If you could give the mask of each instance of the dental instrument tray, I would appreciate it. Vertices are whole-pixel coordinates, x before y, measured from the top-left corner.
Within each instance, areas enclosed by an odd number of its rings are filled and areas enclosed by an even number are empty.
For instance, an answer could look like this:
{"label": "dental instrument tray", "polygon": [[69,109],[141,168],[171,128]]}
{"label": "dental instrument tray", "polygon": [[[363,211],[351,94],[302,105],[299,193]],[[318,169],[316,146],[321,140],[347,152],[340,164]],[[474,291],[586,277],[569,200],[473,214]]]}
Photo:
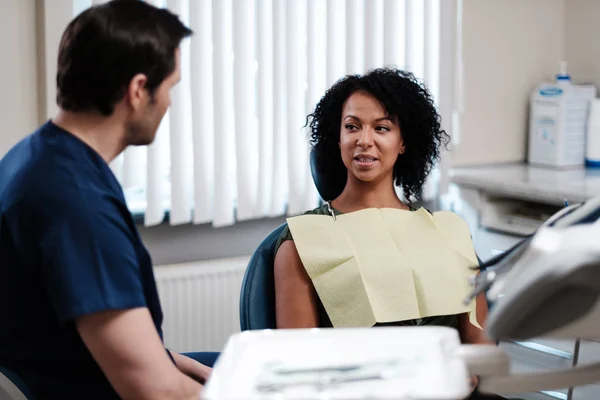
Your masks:
{"label": "dental instrument tray", "polygon": [[465,398],[470,393],[469,374],[465,361],[459,356],[460,340],[456,330],[444,327],[382,327],[376,329],[364,328],[246,331],[231,337],[216,365],[204,393],[205,399],[378,399],[451,400]]}

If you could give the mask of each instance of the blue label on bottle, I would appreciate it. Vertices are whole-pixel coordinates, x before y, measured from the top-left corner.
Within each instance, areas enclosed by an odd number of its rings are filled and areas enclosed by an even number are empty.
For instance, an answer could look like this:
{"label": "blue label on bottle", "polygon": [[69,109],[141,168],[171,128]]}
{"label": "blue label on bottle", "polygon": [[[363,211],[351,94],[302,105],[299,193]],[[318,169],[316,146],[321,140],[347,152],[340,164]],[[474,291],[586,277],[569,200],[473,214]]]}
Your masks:
{"label": "blue label on bottle", "polygon": [[564,91],[560,88],[556,87],[546,87],[548,88],[541,89],[539,92],[540,95],[547,97],[552,97],[561,95]]}

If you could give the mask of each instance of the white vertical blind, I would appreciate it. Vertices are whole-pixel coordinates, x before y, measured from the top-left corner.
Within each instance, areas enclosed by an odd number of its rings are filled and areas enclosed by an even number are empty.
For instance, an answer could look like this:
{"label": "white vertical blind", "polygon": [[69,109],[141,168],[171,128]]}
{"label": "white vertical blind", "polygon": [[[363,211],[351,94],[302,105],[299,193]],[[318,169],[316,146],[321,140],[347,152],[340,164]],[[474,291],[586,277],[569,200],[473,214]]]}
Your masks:
{"label": "white vertical blind", "polygon": [[233,94],[233,52],[232,29],[232,0],[213,1],[213,36],[214,64],[214,92],[215,120],[214,131],[215,175],[213,224],[217,226],[232,225],[235,221],[234,215],[235,207],[236,183],[235,130],[236,123],[244,124],[244,121],[235,121],[233,111],[234,107]]}
{"label": "white vertical blind", "polygon": [[[307,8],[307,44],[308,52],[307,57],[308,63],[307,76],[306,115],[312,113],[316,105],[327,89],[327,3],[322,0],[309,0]],[[318,200],[318,194],[315,190],[311,190],[314,184],[311,173],[306,173],[306,186],[308,194],[307,200],[308,204],[315,204]],[[309,128],[303,131],[303,136],[308,138],[310,134]],[[307,152],[309,152],[309,141],[306,139]]]}
{"label": "white vertical blind", "polygon": [[193,223],[198,224],[212,222],[214,176],[215,172],[214,159],[214,136],[205,132],[214,132],[215,127],[214,118],[213,95],[214,90],[213,81],[213,69],[212,0],[191,0],[190,5],[190,24],[195,27],[195,36],[191,43],[191,69],[190,80],[192,100],[193,153],[194,169],[194,216]]}
{"label": "white vertical blind", "polygon": [[165,171],[169,170],[169,151],[170,147],[169,138],[169,131],[170,111],[168,111],[159,126],[155,141],[147,147],[147,169],[146,192],[146,205],[140,208],[145,211],[144,223],[148,226],[160,224],[164,220],[165,212],[168,208],[164,200],[169,191],[169,183],[165,176]]}
{"label": "white vertical blind", "polygon": [[[441,39],[440,32],[440,0],[424,0],[423,7],[424,34],[423,39],[423,68],[424,70],[423,77],[437,105],[439,106],[440,92],[440,64],[437,62],[440,58],[440,43]],[[439,192],[440,170],[437,165],[431,172],[430,176],[423,189],[422,198],[427,201],[435,199]]]}
{"label": "white vertical blind", "polygon": [[366,19],[362,17],[365,15],[365,1],[368,3],[373,0],[348,0],[346,4],[346,40],[348,44],[346,53],[347,65],[347,74],[359,74],[365,71],[365,47],[369,45],[365,40],[365,29],[369,29],[369,26],[365,27]]}
{"label": "white vertical blind", "polygon": [[256,102],[256,81],[257,65],[255,55],[255,1],[251,0],[235,1],[233,22],[235,65],[234,71],[235,93],[235,133],[237,172],[236,176],[237,188],[237,220],[253,219],[257,214],[256,209],[259,155],[259,145],[257,131]]}
{"label": "white vertical blind", "polygon": [[305,185],[306,181],[308,153],[304,138],[302,134],[302,128],[306,113],[305,99],[307,72],[306,56],[307,52],[306,40],[307,36],[306,1],[287,1],[286,8],[287,33],[286,40],[288,52],[286,57],[287,63],[287,117],[288,153],[287,151],[289,184],[288,207],[288,214],[299,214],[306,210],[307,205],[305,200],[306,192]]}
{"label": "white vertical blind", "polygon": [[327,86],[329,87],[348,72],[346,57],[347,38],[346,27],[346,0],[327,0],[327,31],[326,35],[327,45]]}
{"label": "white vertical blind", "polygon": [[[367,0],[365,6],[365,23],[366,23],[364,35],[365,57],[365,63],[364,67],[366,71],[379,67],[384,66],[384,13],[383,0]],[[394,64],[398,60],[393,60]],[[394,24],[399,23],[395,21]]]}
{"label": "white vertical blind", "polygon": [[424,12],[425,5],[425,0],[407,0],[406,5],[406,16],[405,20],[406,32],[406,68],[420,78],[424,78],[425,69],[424,65],[425,31],[425,24],[426,24]]}
{"label": "white vertical blind", "polygon": [[424,0],[424,18],[425,23],[424,32],[424,73],[423,77],[427,84],[428,88],[435,99],[439,99],[440,66],[438,62],[440,51],[440,0]]}
{"label": "white vertical blind", "polygon": [[[192,191],[191,191],[193,156],[192,135],[192,117],[190,75],[191,71],[190,64],[190,40],[182,41],[180,50],[181,74],[181,80],[171,91],[171,101],[169,126],[170,134],[170,180],[171,184],[170,199],[171,208],[170,213],[171,224],[190,223],[192,215]],[[189,25],[190,20],[189,13],[190,7],[189,0],[167,0],[167,6],[180,17],[184,24]]]}
{"label": "white vertical blind", "polygon": [[[440,114],[446,130],[453,140],[453,144],[457,144],[457,138],[460,133],[458,124],[460,113],[462,109],[461,87],[462,81],[460,73],[462,66],[462,34],[461,30],[462,24],[461,18],[462,14],[462,0],[440,1],[440,54],[439,94],[438,101]],[[448,193],[449,180],[448,173],[452,165],[451,152],[443,151],[441,157],[439,168],[440,176],[438,188],[440,197]]]}
{"label": "white vertical blind", "polygon": [[308,5],[307,23],[308,37],[308,65],[307,82],[308,86],[307,93],[307,114],[313,111],[317,103],[327,89],[327,41],[325,40],[327,33],[327,24],[326,3],[321,0],[309,0]]}
{"label": "white vertical blind", "polygon": [[124,187],[133,187],[142,185],[145,180],[146,175],[144,170],[140,170],[140,165],[145,165],[144,157],[146,157],[146,149],[142,147],[129,147],[123,152],[122,161],[121,182]]}
{"label": "white vertical blind", "polygon": [[[273,186],[274,149],[273,132],[274,121],[273,117],[274,105],[273,73],[274,69],[273,58],[273,0],[257,0],[257,57],[258,63],[257,92],[257,105],[258,121],[257,126],[259,138],[259,150],[257,209],[257,215],[267,215],[278,214],[273,212],[271,202],[274,185]],[[282,201],[282,209],[285,202]]]}
{"label": "white vertical blind", "polygon": [[406,64],[406,31],[405,27],[406,23],[406,0],[384,0],[384,19],[383,23],[384,27],[384,65],[395,65],[400,68],[405,68]]}
{"label": "white vertical blind", "polygon": [[[408,69],[427,83],[442,114],[444,128],[453,133],[450,122],[457,111],[456,81],[461,69],[456,67],[459,29],[460,0],[145,0],[155,5],[169,8],[194,30],[194,36],[181,46],[182,81],[172,92],[172,106],[160,125],[155,143],[147,148],[130,148],[112,163],[111,167],[122,184],[133,210],[145,211],[145,225],[160,224],[169,211],[171,224],[192,223],[211,223],[215,226],[231,225],[240,220],[299,213],[317,205],[318,198],[309,169],[308,129],[304,128],[306,118],[330,85],[348,73],[359,73],[385,65]],[[52,110],[56,51],[59,36],[73,14],[105,0],[45,0],[45,50],[47,54],[47,111]],[[426,185],[424,196],[430,198],[438,193],[438,180],[449,166],[446,157]]]}
{"label": "white vertical blind", "polygon": [[[288,194],[287,151],[287,103],[288,99],[287,86],[286,56],[288,51],[286,47],[286,0],[273,0],[273,55],[274,59],[273,70],[274,105],[273,110],[273,188],[271,210],[270,216],[281,215],[285,212]],[[260,45],[269,45],[264,43]]]}

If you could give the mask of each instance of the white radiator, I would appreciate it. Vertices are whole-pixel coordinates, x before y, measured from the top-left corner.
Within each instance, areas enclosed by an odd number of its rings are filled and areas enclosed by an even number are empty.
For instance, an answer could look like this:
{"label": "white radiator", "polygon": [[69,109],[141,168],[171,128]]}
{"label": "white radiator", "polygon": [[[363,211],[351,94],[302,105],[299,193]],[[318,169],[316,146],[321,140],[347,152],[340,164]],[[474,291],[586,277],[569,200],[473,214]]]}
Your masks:
{"label": "white radiator", "polygon": [[154,271],[164,316],[163,331],[165,347],[180,352],[207,351],[221,351],[230,335],[240,331],[239,316],[239,303],[241,284],[250,256],[180,264],[157,266]]}

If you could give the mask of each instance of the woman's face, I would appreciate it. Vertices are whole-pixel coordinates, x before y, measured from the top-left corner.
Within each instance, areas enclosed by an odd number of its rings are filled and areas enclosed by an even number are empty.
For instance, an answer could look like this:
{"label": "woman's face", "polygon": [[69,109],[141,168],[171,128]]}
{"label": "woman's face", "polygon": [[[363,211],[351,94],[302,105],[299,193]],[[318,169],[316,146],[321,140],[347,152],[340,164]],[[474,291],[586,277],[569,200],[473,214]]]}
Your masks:
{"label": "woman's face", "polygon": [[404,152],[404,145],[398,122],[395,118],[391,120],[382,104],[372,95],[363,91],[357,91],[352,94],[343,105],[340,133],[340,146],[342,159],[351,176],[363,182],[374,182],[388,179],[393,180],[393,169],[398,155]]}

